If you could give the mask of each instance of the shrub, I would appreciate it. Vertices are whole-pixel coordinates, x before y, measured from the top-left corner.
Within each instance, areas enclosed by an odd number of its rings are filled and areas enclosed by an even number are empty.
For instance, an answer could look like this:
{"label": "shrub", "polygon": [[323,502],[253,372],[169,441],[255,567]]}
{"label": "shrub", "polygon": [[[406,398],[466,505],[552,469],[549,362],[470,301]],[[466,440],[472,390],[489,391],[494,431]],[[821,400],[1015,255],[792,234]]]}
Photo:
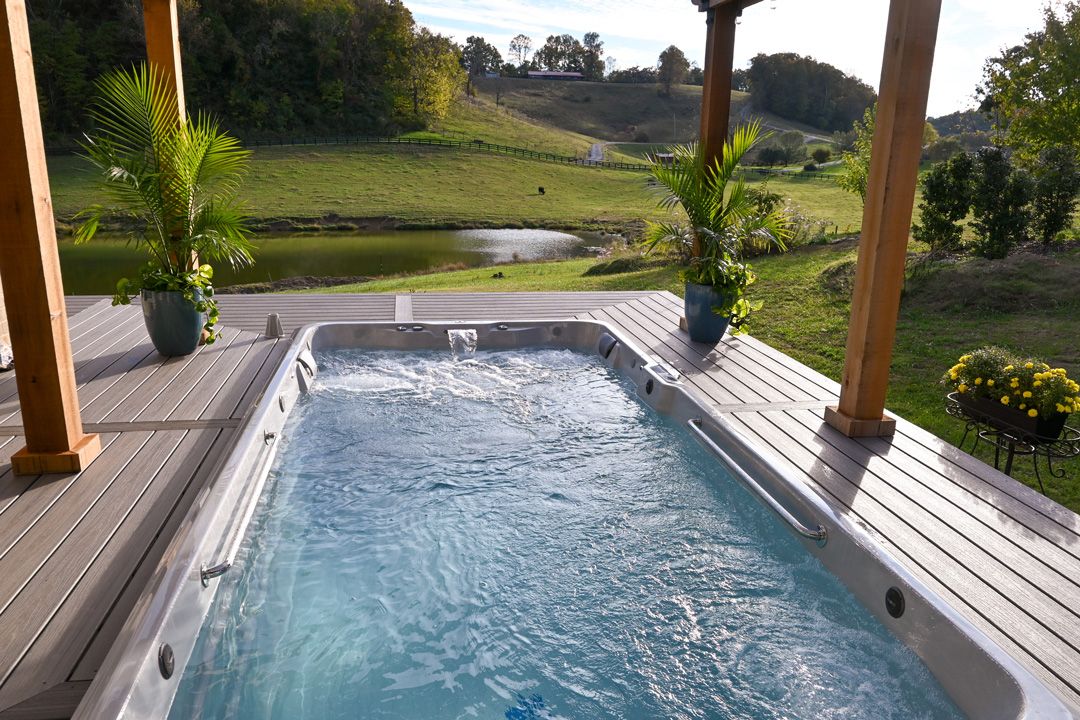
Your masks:
{"label": "shrub", "polygon": [[804,165],[803,170],[809,172],[814,172],[818,170],[818,166],[815,163],[811,162]]}
{"label": "shrub", "polygon": [[932,251],[951,250],[959,247],[963,229],[958,223],[967,216],[972,202],[972,176],[974,168],[973,158],[966,153],[960,153],[948,161],[936,164],[924,175],[921,181],[923,192],[920,204],[921,222],[913,226],[913,236],[918,240],[928,243]]}
{"label": "shrub", "polygon": [[1067,146],[1047,147],[1041,152],[1034,173],[1034,183],[1032,203],[1032,225],[1036,238],[1049,245],[1059,234],[1068,229],[1077,205],[1077,197],[1080,192],[1080,174],[1074,149]]}
{"label": "shrub", "polygon": [[973,247],[975,253],[988,259],[1004,258],[1015,245],[1027,239],[1031,220],[1030,213],[1027,207],[1032,195],[1032,179],[1026,172],[1013,167],[1011,160],[1002,147],[989,146],[978,150],[975,161],[975,179],[972,198],[973,221],[976,237]]}
{"label": "shrub", "polygon": [[829,161],[832,154],[830,150],[826,148],[819,148],[813,151],[812,156],[813,160],[819,165]]}

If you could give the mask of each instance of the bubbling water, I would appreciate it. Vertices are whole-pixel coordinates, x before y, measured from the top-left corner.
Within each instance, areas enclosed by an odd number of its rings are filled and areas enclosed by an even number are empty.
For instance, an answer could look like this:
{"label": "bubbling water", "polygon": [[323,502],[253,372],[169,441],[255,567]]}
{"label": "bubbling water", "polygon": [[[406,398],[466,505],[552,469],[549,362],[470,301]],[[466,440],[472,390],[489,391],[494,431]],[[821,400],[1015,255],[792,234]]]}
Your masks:
{"label": "bubbling water", "polygon": [[447,332],[450,349],[455,359],[459,359],[471,357],[475,354],[477,347],[477,331],[474,329],[450,329]]}

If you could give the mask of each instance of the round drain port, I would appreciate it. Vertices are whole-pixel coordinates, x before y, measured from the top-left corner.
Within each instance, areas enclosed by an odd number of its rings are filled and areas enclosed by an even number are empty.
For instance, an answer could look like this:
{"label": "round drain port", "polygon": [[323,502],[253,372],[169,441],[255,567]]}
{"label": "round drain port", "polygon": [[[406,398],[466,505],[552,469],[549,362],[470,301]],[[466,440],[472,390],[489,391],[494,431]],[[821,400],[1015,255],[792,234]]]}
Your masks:
{"label": "round drain port", "polygon": [[162,643],[159,648],[158,660],[159,662],[159,669],[164,679],[168,679],[172,676],[175,668],[175,659],[173,650],[168,643]]}
{"label": "round drain port", "polygon": [[651,394],[654,388],[654,381],[651,379],[649,379],[646,384],[645,387],[646,394]]}
{"label": "round drain port", "polygon": [[905,599],[901,590],[896,587],[890,587],[887,591],[885,597],[885,604],[887,612],[894,618],[899,618],[904,614],[905,608]]}

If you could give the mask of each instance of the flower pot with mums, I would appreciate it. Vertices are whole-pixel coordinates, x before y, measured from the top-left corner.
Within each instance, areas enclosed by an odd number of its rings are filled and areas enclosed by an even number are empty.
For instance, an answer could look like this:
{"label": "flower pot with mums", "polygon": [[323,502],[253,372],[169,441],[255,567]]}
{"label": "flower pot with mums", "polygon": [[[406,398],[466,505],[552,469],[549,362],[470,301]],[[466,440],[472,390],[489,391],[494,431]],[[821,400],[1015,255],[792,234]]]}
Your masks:
{"label": "flower pot with mums", "polygon": [[941,382],[955,391],[951,397],[972,414],[1000,427],[1015,429],[1028,436],[1042,440],[1052,440],[1060,437],[1070,414],[1080,408],[1080,384],[1068,377],[1065,368],[1055,368],[1035,358],[1020,358],[1001,348],[988,346],[965,354],[945,374]]}

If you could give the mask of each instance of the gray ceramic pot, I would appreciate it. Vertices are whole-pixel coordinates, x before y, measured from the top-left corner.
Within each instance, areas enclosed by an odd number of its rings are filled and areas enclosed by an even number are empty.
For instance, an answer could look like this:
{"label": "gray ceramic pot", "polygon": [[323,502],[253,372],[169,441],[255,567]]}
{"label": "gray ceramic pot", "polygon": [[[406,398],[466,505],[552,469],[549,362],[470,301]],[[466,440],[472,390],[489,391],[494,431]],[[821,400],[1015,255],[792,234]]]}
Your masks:
{"label": "gray ceramic pot", "polygon": [[725,296],[712,286],[686,283],[685,287],[684,310],[690,339],[696,342],[715,343],[721,339],[726,331],[730,322],[730,317],[714,313],[712,307],[725,304]]}
{"label": "gray ceramic pot", "polygon": [[[193,304],[185,299],[180,291],[151,291],[143,290],[141,297],[145,325],[155,348],[164,356],[181,356],[190,354],[197,349],[206,319],[205,314],[196,310]],[[196,298],[202,300],[201,291],[196,291]]]}

